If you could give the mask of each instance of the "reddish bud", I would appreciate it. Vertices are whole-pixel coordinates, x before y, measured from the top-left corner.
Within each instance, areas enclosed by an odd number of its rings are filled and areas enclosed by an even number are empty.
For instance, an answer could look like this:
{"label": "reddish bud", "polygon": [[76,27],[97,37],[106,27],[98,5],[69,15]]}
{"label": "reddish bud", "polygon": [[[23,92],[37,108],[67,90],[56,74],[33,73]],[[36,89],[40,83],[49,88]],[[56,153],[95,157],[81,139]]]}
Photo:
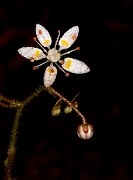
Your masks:
{"label": "reddish bud", "polygon": [[77,133],[79,137],[79,138],[84,139],[89,139],[93,136],[94,130],[92,125],[88,124],[83,124],[79,126],[78,125]]}

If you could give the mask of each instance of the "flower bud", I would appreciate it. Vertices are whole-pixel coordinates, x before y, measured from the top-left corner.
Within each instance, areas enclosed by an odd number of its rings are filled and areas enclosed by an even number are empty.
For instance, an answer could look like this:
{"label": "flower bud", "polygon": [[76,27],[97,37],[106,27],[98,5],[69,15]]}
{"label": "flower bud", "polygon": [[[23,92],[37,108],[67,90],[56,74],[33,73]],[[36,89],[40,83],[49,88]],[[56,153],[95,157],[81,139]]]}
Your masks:
{"label": "flower bud", "polygon": [[61,108],[58,106],[57,106],[53,108],[52,111],[52,116],[58,116],[61,112]]}
{"label": "flower bud", "polygon": [[92,125],[88,124],[83,124],[79,126],[78,125],[77,133],[79,137],[79,138],[84,139],[89,139],[93,136],[94,130]]}
{"label": "flower bud", "polygon": [[67,105],[64,109],[64,113],[67,114],[72,112],[72,107],[68,106]]}
{"label": "flower bud", "polygon": [[61,97],[56,103],[54,107],[52,109],[52,115],[54,116],[58,116],[61,112],[61,104],[62,102]]}
{"label": "flower bud", "polygon": [[74,108],[78,108],[78,102],[74,101],[72,104]]}

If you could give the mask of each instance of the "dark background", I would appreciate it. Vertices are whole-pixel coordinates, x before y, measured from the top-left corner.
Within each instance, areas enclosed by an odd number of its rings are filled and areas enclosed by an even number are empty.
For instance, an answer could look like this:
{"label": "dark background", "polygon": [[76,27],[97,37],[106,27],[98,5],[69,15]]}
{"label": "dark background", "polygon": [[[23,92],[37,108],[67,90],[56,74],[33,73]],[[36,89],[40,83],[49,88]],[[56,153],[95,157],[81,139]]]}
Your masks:
{"label": "dark background", "polygon": [[[28,96],[43,83],[43,76],[46,66],[42,66],[38,71],[32,71],[33,64],[18,54],[17,49],[24,46],[39,46],[32,40],[35,35],[35,27],[37,23],[43,25],[49,32],[54,43],[57,36],[57,30],[60,29],[62,36],[71,26],[79,25],[79,35],[76,41],[70,49],[80,46],[81,50],[70,54],[71,57],[84,61],[91,69],[89,73],[81,75],[76,75],[72,74],[66,78],[62,72],[58,69],[58,75],[53,87],[70,100],[79,92],[81,93],[77,99],[80,111],[85,115],[87,119],[94,127],[94,136],[89,140],[82,140],[78,138],[76,130],[80,123],[80,119],[75,112],[69,115],[62,114],[58,117],[51,117],[51,110],[57,100],[46,92],[42,93],[36,98],[26,107],[20,122],[17,145],[17,151],[13,173],[13,177],[18,176],[22,180],[74,180],[129,180],[133,179],[132,166],[133,159],[132,152],[132,96],[133,38],[133,0],[104,0],[100,1],[96,0],[92,2],[82,1],[43,1],[39,0],[35,2],[28,0],[18,1],[6,1],[0,2],[0,94],[10,98],[21,100]],[[4,167],[3,162],[6,156],[13,120],[15,116],[15,110],[0,108],[0,179],[3,179],[4,171]]]}

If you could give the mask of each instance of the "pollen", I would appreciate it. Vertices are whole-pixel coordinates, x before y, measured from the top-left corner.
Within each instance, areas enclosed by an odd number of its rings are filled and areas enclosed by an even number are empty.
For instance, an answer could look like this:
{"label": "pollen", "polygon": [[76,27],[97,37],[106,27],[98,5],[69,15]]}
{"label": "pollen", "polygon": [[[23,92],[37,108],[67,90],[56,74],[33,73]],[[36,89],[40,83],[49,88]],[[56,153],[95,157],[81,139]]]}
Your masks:
{"label": "pollen", "polygon": [[42,43],[45,45],[49,43],[50,41],[51,40],[46,40]]}
{"label": "pollen", "polygon": [[68,69],[69,69],[72,63],[72,60],[70,59],[68,59],[65,65],[65,68]]}
{"label": "pollen", "polygon": [[73,36],[72,36],[73,41],[74,40],[78,37],[74,34]]}
{"label": "pollen", "polygon": [[67,47],[68,47],[69,44],[68,43],[66,40],[63,40],[61,41],[62,45],[63,45]]}
{"label": "pollen", "polygon": [[42,30],[39,30],[38,33],[41,34],[42,34]]}
{"label": "pollen", "polygon": [[37,58],[40,54],[40,51],[38,50],[35,51],[35,55]]}

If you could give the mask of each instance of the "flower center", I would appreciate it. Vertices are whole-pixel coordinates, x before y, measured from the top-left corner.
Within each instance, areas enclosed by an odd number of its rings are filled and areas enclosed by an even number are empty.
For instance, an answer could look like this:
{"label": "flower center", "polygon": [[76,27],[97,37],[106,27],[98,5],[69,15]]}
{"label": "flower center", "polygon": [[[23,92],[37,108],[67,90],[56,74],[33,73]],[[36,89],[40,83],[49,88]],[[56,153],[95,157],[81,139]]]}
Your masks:
{"label": "flower center", "polygon": [[47,58],[49,61],[56,62],[60,60],[61,54],[54,48],[53,48],[48,51]]}

